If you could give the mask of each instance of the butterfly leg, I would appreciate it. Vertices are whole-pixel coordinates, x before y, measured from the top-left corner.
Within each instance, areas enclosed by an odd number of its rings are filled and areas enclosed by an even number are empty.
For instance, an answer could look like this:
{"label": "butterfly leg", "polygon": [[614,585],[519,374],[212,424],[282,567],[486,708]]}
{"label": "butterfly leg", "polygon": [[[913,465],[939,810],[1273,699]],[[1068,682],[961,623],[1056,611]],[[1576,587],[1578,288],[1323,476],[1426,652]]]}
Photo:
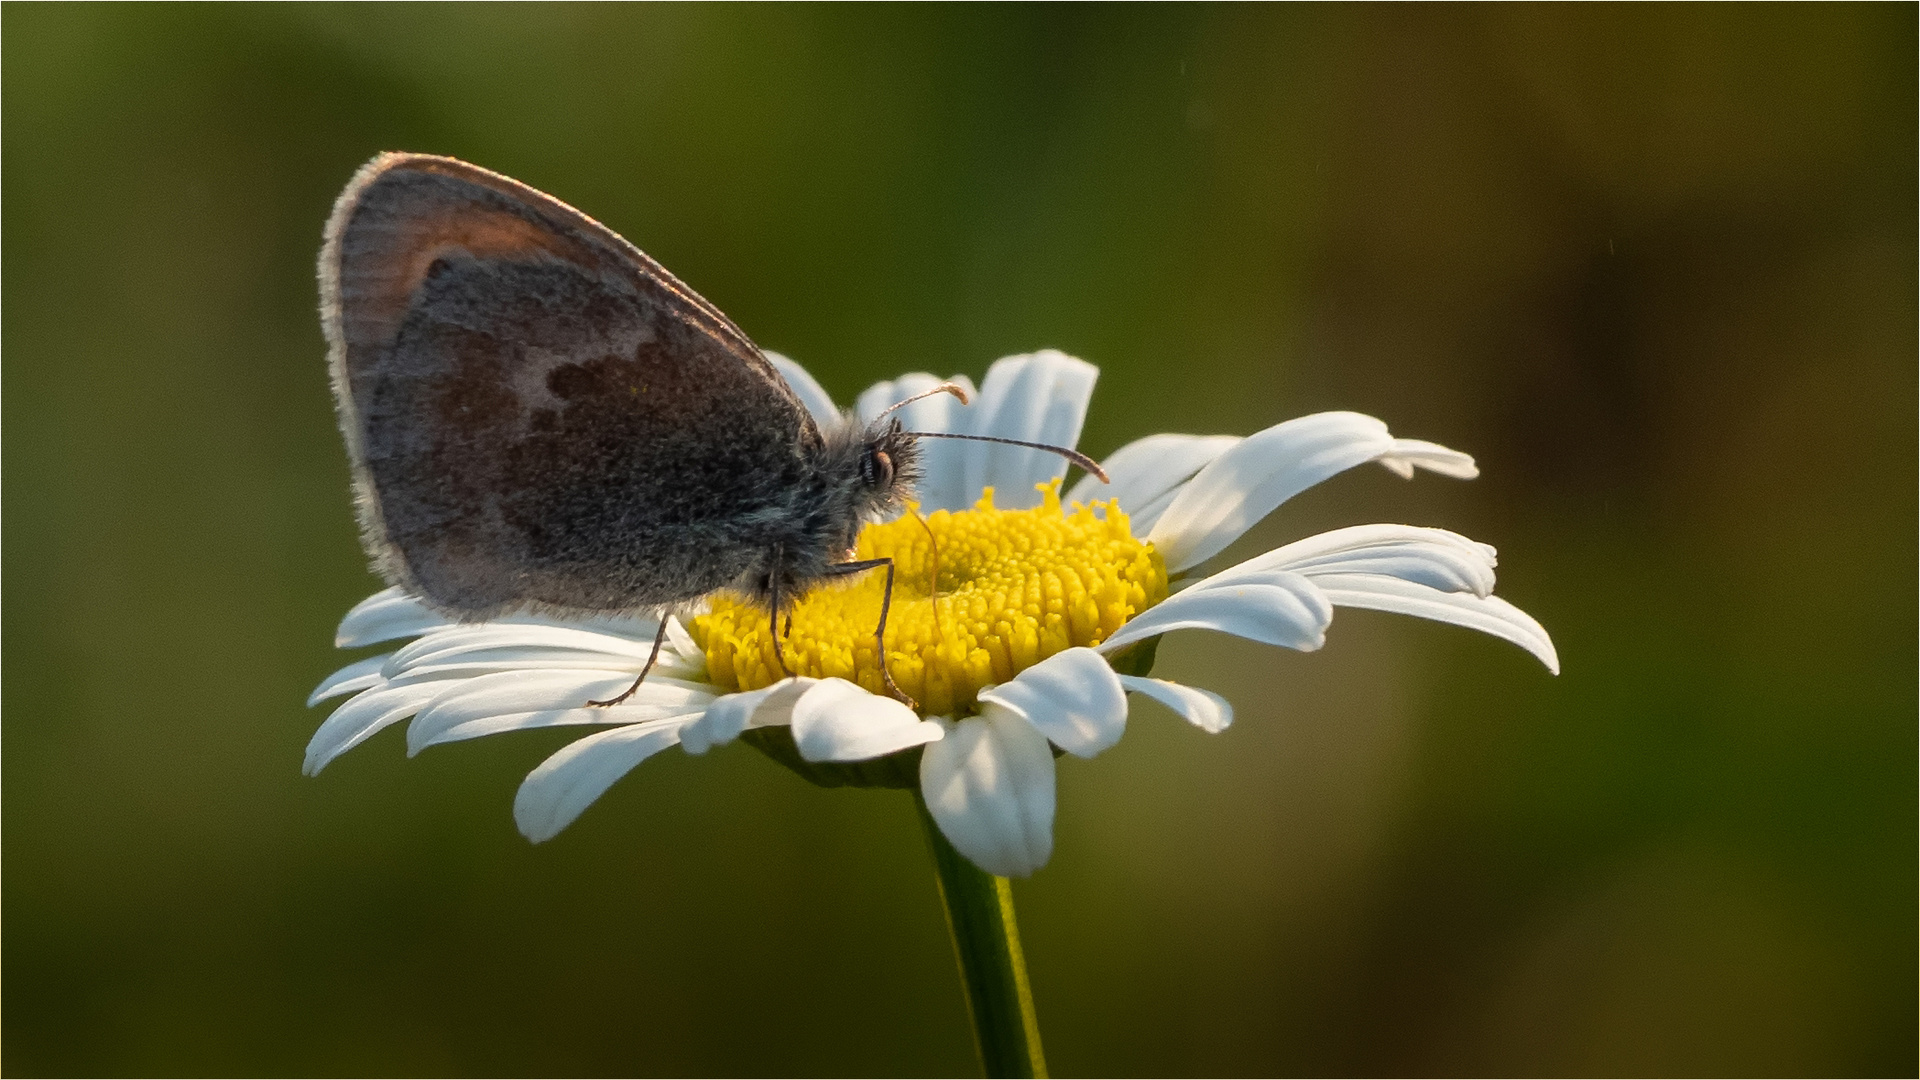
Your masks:
{"label": "butterfly leg", "polygon": [[880,615],[875,633],[876,651],[883,682],[888,694],[909,707],[917,710],[918,703],[898,687],[887,668],[884,636],[893,588],[895,572],[894,561],[890,558],[879,558],[829,565],[828,573],[838,576],[846,576],[885,566],[886,572],[886,582]]}
{"label": "butterfly leg", "polygon": [[616,697],[606,700],[590,700],[586,704],[591,707],[607,707],[621,703],[636,693],[658,658],[667,634],[667,615],[662,613],[658,630],[649,656],[643,669],[627,689]]}

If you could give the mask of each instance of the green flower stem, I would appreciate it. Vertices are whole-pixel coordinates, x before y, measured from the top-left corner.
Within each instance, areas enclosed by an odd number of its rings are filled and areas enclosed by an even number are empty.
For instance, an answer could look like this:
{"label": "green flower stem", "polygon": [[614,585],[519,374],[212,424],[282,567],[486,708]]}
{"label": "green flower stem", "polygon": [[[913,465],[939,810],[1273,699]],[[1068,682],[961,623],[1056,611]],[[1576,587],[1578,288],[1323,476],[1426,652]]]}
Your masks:
{"label": "green flower stem", "polygon": [[934,859],[939,885],[982,1066],[987,1077],[1047,1077],[1024,957],[1019,939],[1009,880],[982,872],[952,847],[934,821],[919,790],[914,790],[915,801]]}

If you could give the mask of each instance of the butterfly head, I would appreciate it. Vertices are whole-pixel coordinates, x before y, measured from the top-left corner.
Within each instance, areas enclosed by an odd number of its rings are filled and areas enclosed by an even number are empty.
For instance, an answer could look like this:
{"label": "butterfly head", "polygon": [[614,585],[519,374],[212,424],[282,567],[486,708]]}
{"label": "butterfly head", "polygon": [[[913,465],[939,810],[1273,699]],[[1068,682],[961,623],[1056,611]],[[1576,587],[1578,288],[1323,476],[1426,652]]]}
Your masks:
{"label": "butterfly head", "polygon": [[902,505],[911,498],[921,474],[921,459],[917,435],[904,430],[898,419],[884,419],[869,426],[865,433],[859,465],[859,493],[866,516],[877,516]]}

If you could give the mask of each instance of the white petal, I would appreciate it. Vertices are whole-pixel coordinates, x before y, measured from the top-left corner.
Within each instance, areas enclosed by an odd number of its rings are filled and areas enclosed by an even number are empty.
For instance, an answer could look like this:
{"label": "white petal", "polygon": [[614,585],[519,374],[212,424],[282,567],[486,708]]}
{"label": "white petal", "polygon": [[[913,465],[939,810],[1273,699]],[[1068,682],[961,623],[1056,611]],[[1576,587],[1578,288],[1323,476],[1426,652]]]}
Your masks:
{"label": "white petal", "polygon": [[[487,650],[461,654],[457,659],[446,662],[414,664],[399,674],[388,676],[388,683],[395,684],[451,677],[471,677],[509,671],[624,670],[631,677],[638,674],[643,665],[639,662],[623,663],[621,657],[586,653],[549,650]],[[705,684],[705,679],[698,672],[690,672],[681,666],[660,663],[649,673],[648,681],[672,680],[684,683]]]}
{"label": "white petal", "polygon": [[578,616],[562,617],[525,613],[520,613],[497,617],[484,625],[511,625],[544,626],[608,634],[644,642],[650,646],[658,628],[658,622],[653,616],[641,614],[611,614],[584,618]]}
{"label": "white petal", "polygon": [[1101,462],[1112,482],[1104,485],[1093,475],[1082,476],[1067,495],[1068,501],[1090,502],[1118,499],[1123,510],[1129,515],[1135,536],[1147,534],[1178,488],[1201,469],[1242,440],[1236,436],[1198,436],[1178,434],[1154,434],[1125,445]]}
{"label": "white petal", "polygon": [[921,765],[921,789],[934,820],[954,847],[983,870],[995,875],[1025,877],[1046,863],[1051,853],[1055,795],[1054,761],[1047,740],[1027,721],[1008,710],[989,704],[977,716],[949,724],[945,738],[927,746]]}
{"label": "white petal", "polygon": [[[637,674],[651,651],[654,628],[648,627],[645,641],[630,636],[568,626],[496,622],[447,627],[412,641],[394,653],[385,670],[389,678],[429,670],[471,673],[519,668],[567,668],[628,669]],[[673,677],[699,676],[704,667],[704,659],[692,663],[677,650],[663,649],[654,671]]]}
{"label": "white petal", "polygon": [[[1002,358],[990,367],[973,410],[974,433],[1050,444],[1071,449],[1077,444],[1099,368],[1055,350],[1045,350],[1036,353]],[[1065,475],[1069,466],[1059,455],[1043,450],[974,442],[975,451],[964,458],[964,492],[971,503],[986,485],[995,487],[995,506],[1006,509],[1028,509],[1040,504],[1042,498],[1034,486]]]}
{"label": "white petal", "polygon": [[1138,512],[1129,514],[1130,529],[1135,536],[1151,533],[1161,517],[1183,488],[1176,487],[1147,502]]}
{"label": "white petal", "polygon": [[462,679],[431,702],[414,719],[407,732],[409,756],[429,746],[479,737],[504,731],[555,726],[633,723],[703,711],[716,696],[708,688],[650,676],[630,698],[611,707],[588,706],[588,701],[612,699],[632,685],[633,671],[513,671]]}
{"label": "white petal", "polygon": [[1369,574],[1326,574],[1314,579],[1335,605],[1406,614],[1476,629],[1511,642],[1529,651],[1555,674],[1559,672],[1558,656],[1546,631],[1535,619],[1501,598],[1462,592],[1443,592],[1415,582]]}
{"label": "white petal", "polygon": [[807,677],[790,677],[765,688],[722,696],[709,705],[704,716],[682,730],[682,746],[689,754],[702,754],[712,747],[729,743],[747,728],[790,724],[793,703],[818,681]]}
{"label": "white petal", "polygon": [[[978,498],[979,492],[966,493],[963,462],[983,445],[959,440],[931,439],[919,442],[923,478],[916,492],[923,512],[968,509]],[[896,412],[906,430],[920,432],[944,432],[973,433],[975,416],[972,406],[964,405],[956,398],[943,392],[917,401]],[[870,423],[886,408],[932,389],[943,381],[927,373],[912,373],[899,379],[875,384],[860,396],[855,410],[862,423]],[[968,377],[955,375],[950,381],[962,386],[972,400],[978,401],[978,395]]]}
{"label": "white petal", "polygon": [[396,586],[381,591],[360,602],[343,617],[336,634],[335,645],[340,648],[352,648],[404,637],[413,637],[437,627],[447,625],[449,620],[425,607],[420,601]]}
{"label": "white petal", "polygon": [[434,745],[471,739],[514,731],[567,726],[625,726],[664,719],[674,719],[680,722],[694,722],[704,713],[704,704],[636,706],[625,703],[607,708],[593,707],[491,715],[475,719],[448,730],[433,740]]}
{"label": "white petal", "polygon": [[1338,529],[1300,540],[1243,563],[1241,567],[1286,569],[1312,577],[1330,573],[1370,573],[1396,577],[1448,591],[1490,595],[1495,585],[1496,552],[1493,548],[1447,530],[1399,525],[1368,525]]}
{"label": "white petal", "polygon": [[340,669],[321,682],[307,699],[308,707],[333,697],[359,692],[379,685],[385,681],[382,671],[391,654],[381,654],[362,659]]}
{"label": "white petal", "polygon": [[981,692],[978,700],[1003,706],[1026,719],[1052,743],[1077,756],[1088,759],[1118,742],[1125,730],[1127,708],[1122,684],[1100,654],[1089,648],[1070,648],[1020,672],[1012,681]]}
{"label": "white petal", "polygon": [[1316,581],[1331,573],[1358,573],[1398,578],[1447,592],[1465,592],[1480,596],[1490,595],[1493,587],[1491,570],[1463,559],[1448,557],[1456,554],[1443,549],[1408,545],[1401,547],[1367,550],[1329,558],[1310,565],[1292,567],[1298,572]]}
{"label": "white petal", "polygon": [[[1318,586],[1302,575],[1276,570],[1242,574],[1237,566],[1174,595],[1132,620],[1096,648],[1104,654],[1149,637],[1180,629],[1211,629],[1266,643],[1309,652],[1321,647],[1332,612],[1331,605]],[[1232,580],[1216,583],[1216,579],[1235,574]]]}
{"label": "white petal", "polygon": [[[458,662],[415,665],[387,678],[389,685],[453,678],[468,678],[508,672],[575,671],[601,671],[620,670],[618,658],[586,654],[537,651],[500,650],[483,653],[464,654]],[[636,663],[627,669],[629,681],[638,672],[640,665]],[[650,682],[660,672],[649,675]]]}
{"label": "white petal", "polygon": [[1470,455],[1433,443],[1420,440],[1395,439],[1392,449],[1380,459],[1380,463],[1405,478],[1412,478],[1415,467],[1458,479],[1472,479],[1478,476],[1477,465]]}
{"label": "white petal", "polygon": [[643,640],[650,644],[658,624],[652,617],[641,615],[608,615],[588,619],[570,618],[564,619],[525,613],[502,616],[480,624],[460,624],[432,611],[420,600],[392,586],[362,601],[344,617],[336,634],[336,647],[348,648],[446,630],[484,626],[546,626],[615,634]]}
{"label": "white petal", "polygon": [[1209,691],[1163,680],[1143,677],[1121,675],[1119,679],[1126,690],[1144,694],[1159,702],[1203,730],[1211,734],[1225,730],[1233,720],[1232,707],[1225,699]]}
{"label": "white petal", "polygon": [[[1395,453],[1404,444],[1391,438],[1384,422],[1352,412],[1328,412],[1287,421],[1242,440],[1194,476],[1155,523],[1149,537],[1162,554],[1170,572],[1186,570],[1219,552],[1281,503],[1309,487],[1356,465]],[[1403,464],[1424,465],[1438,457],[1411,449],[1397,459]],[[1432,446],[1405,441],[1406,447]]]}
{"label": "white petal", "polygon": [[763,355],[771,362],[807,410],[822,433],[836,430],[844,421],[829,395],[804,367],[784,355],[764,350]]}
{"label": "white petal", "polygon": [[850,682],[830,677],[807,689],[792,706],[791,723],[795,745],[804,759],[815,762],[842,762],[867,760],[941,739],[943,731],[939,724],[925,721],[899,701],[875,695]]}
{"label": "white petal", "polygon": [[645,759],[677,742],[684,719],[669,718],[617,728],[579,739],[552,755],[528,775],[516,793],[513,810],[517,826],[528,839],[538,844],[558,834],[616,781]]}
{"label": "white petal", "polygon": [[469,650],[503,648],[544,648],[622,656],[644,661],[651,649],[654,627],[649,626],[644,638],[573,626],[496,621],[450,626],[425,635],[403,646],[396,654],[402,667],[409,666],[423,658]]}
{"label": "white petal", "polygon": [[386,686],[365,691],[341,705],[317,729],[306,748],[303,771],[306,775],[315,775],[335,758],[390,725],[413,715],[453,684],[453,680],[437,680],[398,686]]}

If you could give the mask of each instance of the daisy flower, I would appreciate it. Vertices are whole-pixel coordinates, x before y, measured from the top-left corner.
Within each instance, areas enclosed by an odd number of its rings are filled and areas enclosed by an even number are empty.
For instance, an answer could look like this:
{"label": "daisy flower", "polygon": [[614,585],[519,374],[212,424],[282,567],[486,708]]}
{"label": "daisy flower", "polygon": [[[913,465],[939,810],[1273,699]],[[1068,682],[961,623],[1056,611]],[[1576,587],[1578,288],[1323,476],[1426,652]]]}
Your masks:
{"label": "daisy flower", "polygon": [[[740,738],[819,783],[916,787],[941,835],[973,864],[995,876],[1027,876],[1047,862],[1052,849],[1056,754],[1093,758],[1124,735],[1131,698],[1152,698],[1207,733],[1230,725],[1232,707],[1216,693],[1147,675],[1161,634],[1205,629],[1308,652],[1321,647],[1336,607],[1371,608],[1466,626],[1520,645],[1557,673],[1557,655],[1543,627],[1494,593],[1495,549],[1442,529],[1368,524],[1314,535],[1206,574],[1204,565],[1288,498],[1347,469],[1374,462],[1410,479],[1420,469],[1463,480],[1477,475],[1470,456],[1429,442],[1395,438],[1379,419],[1331,411],[1287,421],[1247,437],[1156,434],[1124,446],[1103,462],[1112,484],[1085,477],[1062,495],[1060,458],[1041,450],[972,441],[924,440],[918,513],[864,528],[857,558],[893,557],[897,571],[886,634],[887,669],[919,711],[885,694],[872,635],[884,588],[882,574],[816,590],[794,605],[780,669],[764,613],[725,593],[668,618],[666,648],[638,692],[612,708],[585,705],[621,693],[645,663],[659,624],[642,615],[562,622],[530,615],[454,624],[394,588],[374,595],[346,615],[335,642],[342,648],[405,642],[340,670],[317,687],[310,702],[347,698],[319,727],[306,750],[309,775],[385,727],[408,719],[407,751],[514,730],[565,725],[597,729],[553,754],[525,777],[512,807],[520,831],[537,843],[558,834],[627,772],[671,746],[695,755]],[[901,409],[906,430],[986,435],[1074,447],[1098,372],[1093,365],[1052,351],[998,360],[968,405],[938,394]],[[795,362],[770,356],[822,428],[848,422],[818,383]],[[941,382],[915,373],[870,387],[852,410],[860,422]]]}

